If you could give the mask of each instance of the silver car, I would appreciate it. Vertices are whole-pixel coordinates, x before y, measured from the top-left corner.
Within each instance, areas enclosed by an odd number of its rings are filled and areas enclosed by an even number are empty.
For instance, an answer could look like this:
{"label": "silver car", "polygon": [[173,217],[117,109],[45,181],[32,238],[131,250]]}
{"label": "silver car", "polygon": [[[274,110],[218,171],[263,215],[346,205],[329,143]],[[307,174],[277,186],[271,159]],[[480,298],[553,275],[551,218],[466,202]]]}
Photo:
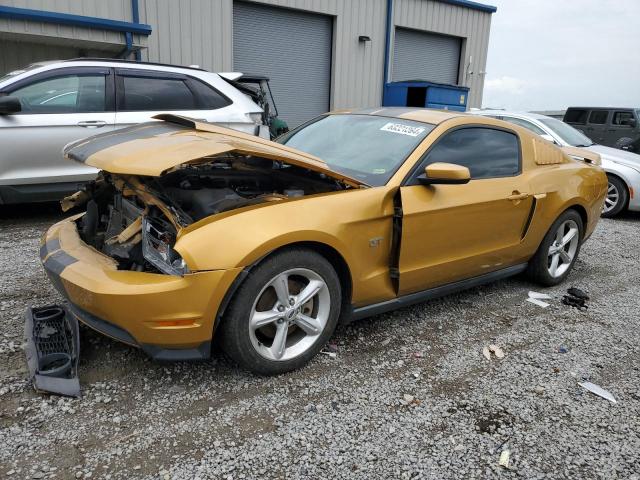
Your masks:
{"label": "silver car", "polygon": [[97,171],[91,167],[63,160],[62,149],[69,142],[100,133],[151,120],[154,115],[167,112],[212,122],[252,134],[268,135],[268,127],[262,126],[262,109],[247,96],[218,75],[201,69],[117,60],[85,60],[79,59],[35,64],[0,78],[0,204],[55,200],[75,191],[86,182],[94,178]]}
{"label": "silver car", "polygon": [[599,154],[602,161],[602,168],[606,171],[609,183],[602,214],[603,217],[614,217],[626,209],[633,211],[640,211],[640,155],[618,149],[596,144],[582,133],[571,126],[557,119],[538,114],[506,111],[500,110],[476,110],[469,113],[501,119],[526,128],[548,140],[560,146],[569,146],[582,148]]}

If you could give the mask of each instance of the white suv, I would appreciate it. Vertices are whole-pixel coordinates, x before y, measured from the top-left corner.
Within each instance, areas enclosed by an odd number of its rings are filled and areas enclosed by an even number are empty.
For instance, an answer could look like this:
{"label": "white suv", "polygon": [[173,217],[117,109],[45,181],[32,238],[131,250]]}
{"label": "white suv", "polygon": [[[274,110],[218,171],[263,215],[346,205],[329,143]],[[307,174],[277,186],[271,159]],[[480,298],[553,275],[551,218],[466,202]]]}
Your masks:
{"label": "white suv", "polygon": [[72,141],[100,133],[151,120],[154,115],[166,112],[187,116],[257,135],[269,134],[262,122],[262,108],[220,76],[202,69],[105,59],[78,59],[65,61],[38,63],[0,78],[0,204],[56,200],[77,190],[84,183],[94,178],[97,170],[77,163],[65,161],[61,153],[63,146]]}

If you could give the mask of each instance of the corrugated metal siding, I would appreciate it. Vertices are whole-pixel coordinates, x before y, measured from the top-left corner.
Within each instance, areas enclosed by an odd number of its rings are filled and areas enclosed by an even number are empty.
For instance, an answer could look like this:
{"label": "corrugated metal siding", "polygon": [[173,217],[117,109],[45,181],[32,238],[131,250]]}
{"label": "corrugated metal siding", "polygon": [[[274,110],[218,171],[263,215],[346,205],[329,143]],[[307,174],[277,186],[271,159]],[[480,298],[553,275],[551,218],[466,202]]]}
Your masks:
{"label": "corrugated metal siding", "polygon": [[[491,17],[490,13],[448,4],[432,0],[395,0],[393,17],[395,26],[415,29],[456,36],[464,38],[460,74],[460,84],[470,87],[468,107],[481,107],[488,46]],[[469,61],[472,57],[474,61],[469,69]]]}
{"label": "corrugated metal siding", "polygon": [[11,71],[18,69],[32,63],[44,60],[48,60],[62,58],[70,58],[78,55],[78,49],[71,47],[54,46],[30,43],[22,41],[18,41],[0,40],[0,76]]}
{"label": "corrugated metal siding", "polygon": [[[233,16],[234,70],[268,76],[280,117],[292,127],[299,125],[329,110],[331,79],[332,34],[333,18],[327,15],[245,2],[235,2]],[[284,48],[286,52],[286,62],[281,61]]]}
{"label": "corrugated metal siding", "polygon": [[184,65],[196,64],[206,69],[216,71],[230,71],[232,67],[232,0],[140,0],[139,5],[141,23],[151,24],[153,30],[148,40],[148,50],[143,52],[143,59],[151,61]]}
{"label": "corrugated metal siding", "polygon": [[[263,0],[262,3],[317,12],[334,16],[334,39],[332,74],[332,89],[331,108],[336,109],[352,107],[379,106],[381,102],[382,90],[382,76],[384,60],[386,0]],[[357,40],[360,35],[370,36],[371,42],[362,43]]]}
{"label": "corrugated metal siding", "polygon": [[[331,108],[359,107],[380,105],[382,88],[382,76],[384,56],[386,0],[265,0],[258,3],[302,10],[334,16]],[[153,31],[148,42],[148,51],[143,53],[143,59],[184,65],[195,64],[214,71],[229,71],[233,69],[232,54],[232,0],[140,0],[140,22],[151,24]],[[358,35],[368,35],[373,41],[365,43],[358,42]],[[286,44],[281,58],[286,59]]]}
{"label": "corrugated metal siding", "polygon": [[65,13],[127,21],[132,21],[131,0],[57,0],[53,1],[49,0],[2,0],[2,5],[12,7],[24,8]]}
{"label": "corrugated metal siding", "polygon": [[[386,0],[258,0],[262,3],[332,15],[334,19],[331,108],[377,106],[381,103],[385,39]],[[216,71],[228,71],[232,69],[232,22],[233,0],[140,0],[140,22],[151,24],[153,31],[148,41],[148,51],[143,51],[143,59],[184,65],[195,64]],[[433,0],[394,0],[394,22],[397,26],[463,37],[460,79],[462,84],[470,87],[469,107],[480,106],[481,101],[491,18],[491,14]],[[4,5],[72,13],[131,21],[131,0],[3,0]],[[123,34],[72,27],[9,21],[0,19],[0,31],[45,36],[54,41],[59,38],[74,39],[119,45],[124,43]],[[358,41],[358,35],[368,35],[373,41],[364,43]],[[145,38],[135,37],[134,42],[144,44]],[[470,57],[474,59],[471,68],[467,68]]]}
{"label": "corrugated metal siding", "polygon": [[393,55],[393,64],[392,81],[415,80],[427,80],[433,82],[452,84],[458,84],[459,68],[461,53],[461,41],[459,37],[448,36],[401,28],[396,28]]}
{"label": "corrugated metal siding", "polygon": [[[125,45],[124,34],[119,32],[27,21],[20,21],[0,18],[0,31],[12,34],[24,34],[44,37],[49,41],[60,43],[66,39],[80,40],[86,42],[92,42],[91,46],[98,47],[100,43],[116,45]],[[131,4],[130,0],[27,0],[4,0],[0,2],[5,6],[40,10],[104,18],[125,21],[132,21]],[[146,45],[146,40],[144,36],[134,35],[134,43],[138,45]]]}

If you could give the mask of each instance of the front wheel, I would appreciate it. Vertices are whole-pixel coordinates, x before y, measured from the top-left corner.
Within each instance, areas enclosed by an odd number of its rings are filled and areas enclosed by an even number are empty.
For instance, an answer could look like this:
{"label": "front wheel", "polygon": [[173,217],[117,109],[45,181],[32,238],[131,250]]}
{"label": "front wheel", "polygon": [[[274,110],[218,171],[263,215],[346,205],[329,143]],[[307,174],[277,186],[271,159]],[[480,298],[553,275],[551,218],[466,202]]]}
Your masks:
{"label": "front wheel", "polygon": [[301,367],[317,354],[326,343],[335,329],[340,312],[341,298],[340,283],[336,272],[325,258],[315,252],[304,249],[293,249],[276,253],[254,268],[238,290],[223,320],[222,329],[222,347],[229,356],[244,368],[258,374],[271,375],[287,372]]}
{"label": "front wheel", "polygon": [[607,192],[604,203],[601,216],[605,218],[610,218],[619,214],[627,205],[629,193],[624,182],[617,177],[611,175],[607,175],[608,181]]}
{"label": "front wheel", "polygon": [[545,286],[553,286],[562,282],[569,274],[578,256],[584,232],[582,217],[574,210],[570,209],[564,212],[553,224],[545,236],[536,253],[529,263],[527,272],[529,277],[535,282]]}

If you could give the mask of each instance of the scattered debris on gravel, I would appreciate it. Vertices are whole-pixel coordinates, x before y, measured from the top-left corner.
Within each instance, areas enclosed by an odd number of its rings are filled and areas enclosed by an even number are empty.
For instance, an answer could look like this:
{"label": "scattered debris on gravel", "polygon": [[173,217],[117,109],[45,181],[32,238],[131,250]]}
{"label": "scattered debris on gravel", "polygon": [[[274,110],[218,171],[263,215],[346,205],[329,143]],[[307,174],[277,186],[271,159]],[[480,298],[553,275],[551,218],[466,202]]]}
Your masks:
{"label": "scattered debris on gravel", "polygon": [[[37,394],[30,385],[22,343],[25,308],[61,302],[38,262],[39,239],[47,226],[61,218],[53,206],[33,206],[0,210],[0,248],[3,267],[0,288],[0,478],[118,479],[323,478],[401,479],[520,478],[640,479],[640,307],[640,249],[638,245],[640,215],[629,214],[617,220],[603,220],[584,248],[567,284],[542,291],[552,297],[546,309],[526,301],[528,291],[539,288],[518,277],[355,323],[336,332],[330,346],[304,369],[278,377],[262,378],[241,371],[219,354],[206,363],[155,364],[139,351],[82,328],[79,371],[83,398],[75,399]],[[560,300],[570,285],[589,292],[589,310],[566,306]],[[485,361],[478,353],[487,345],[498,345],[508,353],[502,360]],[[579,385],[587,382],[604,387],[618,403],[603,400]]]}

